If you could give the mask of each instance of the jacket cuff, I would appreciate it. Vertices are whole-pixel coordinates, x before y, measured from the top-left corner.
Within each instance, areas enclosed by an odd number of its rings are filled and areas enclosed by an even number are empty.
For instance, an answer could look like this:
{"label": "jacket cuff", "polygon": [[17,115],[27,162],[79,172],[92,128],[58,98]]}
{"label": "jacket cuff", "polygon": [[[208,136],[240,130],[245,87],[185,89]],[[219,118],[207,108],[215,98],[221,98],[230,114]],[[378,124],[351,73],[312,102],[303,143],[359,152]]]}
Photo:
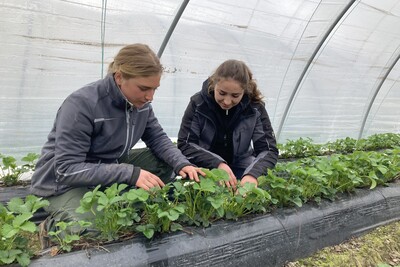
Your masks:
{"label": "jacket cuff", "polygon": [[133,171],[131,177],[131,184],[134,186],[136,186],[137,181],[139,177],[141,169],[140,167],[133,167]]}
{"label": "jacket cuff", "polygon": [[218,166],[222,163],[226,163],[226,164],[228,163],[224,160],[217,159],[215,160],[214,160],[212,164],[212,168],[218,168]]}

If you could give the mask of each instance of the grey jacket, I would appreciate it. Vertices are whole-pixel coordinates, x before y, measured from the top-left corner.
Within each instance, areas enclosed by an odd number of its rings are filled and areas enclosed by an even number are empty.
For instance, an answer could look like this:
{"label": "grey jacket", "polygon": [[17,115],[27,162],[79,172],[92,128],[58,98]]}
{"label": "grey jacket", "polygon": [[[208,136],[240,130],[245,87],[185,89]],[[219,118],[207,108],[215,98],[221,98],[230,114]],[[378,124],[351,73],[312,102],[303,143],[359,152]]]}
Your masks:
{"label": "grey jacket", "polygon": [[[252,103],[245,94],[235,111],[233,126],[233,159],[230,167],[244,170],[243,176],[249,174],[257,178],[265,173],[276,165],[279,153],[276,145],[276,141],[272,126],[265,107],[263,103]],[[215,143],[216,133],[218,126],[218,114],[217,109],[220,108],[213,98],[208,92],[208,81],[206,80],[203,84],[202,90],[191,97],[190,102],[183,117],[178,137],[178,147],[182,152],[192,163],[202,167],[211,168],[217,168],[221,162],[225,162],[223,158],[216,154],[210,151]]]}
{"label": "grey jacket", "polygon": [[87,85],[68,96],[59,109],[52,129],[48,136],[48,141],[44,144],[31,181],[31,192],[36,195],[45,196],[59,195],[72,188],[96,186],[100,184],[104,186],[116,183],[124,183],[130,185],[135,185],[141,169],[130,164],[119,163],[119,159],[127,154],[130,149],[141,139],[154,154],[174,168],[176,174],[183,166],[192,165],[182,154],[171,141],[158,122],[149,103],[139,109],[130,106],[115,83],[112,75],[108,75],[103,79]]}

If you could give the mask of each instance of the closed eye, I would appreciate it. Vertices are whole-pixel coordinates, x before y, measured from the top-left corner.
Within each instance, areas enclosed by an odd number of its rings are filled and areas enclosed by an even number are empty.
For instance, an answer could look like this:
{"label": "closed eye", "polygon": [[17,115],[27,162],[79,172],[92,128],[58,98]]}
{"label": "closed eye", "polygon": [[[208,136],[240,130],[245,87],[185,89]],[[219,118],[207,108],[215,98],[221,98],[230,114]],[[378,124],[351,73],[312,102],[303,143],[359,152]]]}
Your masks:
{"label": "closed eye", "polygon": [[138,87],[141,91],[156,90],[157,88],[148,87],[144,86],[138,86]]}

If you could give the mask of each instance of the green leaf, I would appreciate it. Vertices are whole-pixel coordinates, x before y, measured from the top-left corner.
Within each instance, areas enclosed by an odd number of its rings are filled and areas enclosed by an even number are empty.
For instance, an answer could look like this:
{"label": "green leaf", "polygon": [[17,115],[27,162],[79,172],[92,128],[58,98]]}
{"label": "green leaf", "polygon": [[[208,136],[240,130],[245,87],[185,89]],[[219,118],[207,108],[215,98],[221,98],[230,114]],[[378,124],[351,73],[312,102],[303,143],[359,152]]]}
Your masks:
{"label": "green leaf", "polygon": [[25,203],[27,207],[29,206],[28,212],[35,213],[38,209],[49,206],[49,201],[40,197],[39,197],[32,195],[27,195],[25,198]]}
{"label": "green leaf", "polygon": [[295,198],[291,200],[296,206],[301,207],[302,207],[302,202],[300,198],[298,197]]}
{"label": "green leaf", "polygon": [[172,223],[170,227],[170,230],[174,232],[174,231],[183,230],[183,228],[181,224],[177,223]]}
{"label": "green leaf", "polygon": [[132,201],[138,200],[142,202],[146,202],[149,197],[149,193],[143,189],[141,188],[137,189],[132,189],[128,191],[125,195],[125,198],[126,196],[127,200]]}
{"label": "green leaf", "polygon": [[20,229],[23,229],[21,230],[29,232],[33,233],[35,232],[37,228],[35,224],[36,223],[30,222],[32,221],[29,221],[25,222],[25,223],[21,225]]}
{"label": "green leaf", "polygon": [[212,169],[211,172],[213,175],[211,177],[215,182],[222,181],[229,181],[229,175],[225,170],[221,169]]}
{"label": "green leaf", "polygon": [[378,167],[377,165],[377,169],[383,174],[386,174],[388,170],[387,167],[380,165]]}
{"label": "green leaf", "polygon": [[6,238],[11,238],[19,232],[18,229],[14,228],[12,225],[8,224],[4,224],[2,228],[2,236]]}
{"label": "green leaf", "polygon": [[16,254],[17,255],[22,252],[19,250],[12,250],[4,251],[6,250],[1,250],[0,253],[0,262],[2,262],[6,264],[10,264],[14,262],[16,258]]}
{"label": "green leaf", "polygon": [[374,179],[370,177],[369,178],[371,182],[371,184],[370,189],[374,189],[377,185],[377,181]]}
{"label": "green leaf", "polygon": [[80,239],[79,235],[67,235],[64,237],[64,241],[67,243],[72,243],[74,241],[79,241]]}
{"label": "green leaf", "polygon": [[118,192],[120,192],[126,189],[128,186],[127,184],[119,184],[118,187]]}
{"label": "green leaf", "polygon": [[152,238],[154,234],[154,229],[146,229],[143,233],[148,239]]}
{"label": "green leaf", "polygon": [[200,187],[202,191],[211,192],[215,192],[216,188],[216,185],[214,181],[209,179],[202,179],[200,182]]}
{"label": "green leaf", "polygon": [[108,207],[108,198],[105,196],[102,197],[98,199],[97,211],[101,211]]}
{"label": "green leaf", "polygon": [[118,217],[121,218],[126,218],[127,217],[127,213],[123,212],[117,212]]}
{"label": "green leaf", "polygon": [[185,209],[185,206],[181,205],[179,205],[173,208],[180,213],[184,213]]}
{"label": "green leaf", "polygon": [[19,227],[26,222],[31,218],[34,216],[30,213],[23,213],[23,214],[16,216],[13,222],[13,226],[17,228],[18,227]]}
{"label": "green leaf", "polygon": [[158,215],[157,214],[158,218],[166,217],[170,216],[169,215],[167,211],[162,211],[157,213],[159,214]]}
{"label": "green leaf", "polygon": [[16,159],[14,157],[10,156],[6,156],[2,158],[2,161],[5,168],[9,168],[13,170],[17,167],[16,163]]}
{"label": "green leaf", "polygon": [[217,209],[221,207],[224,202],[225,201],[221,198],[218,198],[216,199],[212,197],[208,196],[210,197],[207,197],[207,199],[215,209]]}
{"label": "green leaf", "polygon": [[9,201],[7,206],[8,206],[9,211],[13,212],[14,213],[18,213],[18,214],[23,212],[24,207],[24,203],[23,199],[16,197],[14,197]]}
{"label": "green leaf", "polygon": [[182,191],[185,191],[185,187],[183,185],[181,181],[176,181],[178,182],[174,182],[173,185],[175,187],[175,191],[176,191],[180,193],[185,193]]}
{"label": "green leaf", "polygon": [[27,162],[32,162],[39,158],[40,155],[36,153],[29,153],[21,159],[22,161]]}
{"label": "green leaf", "polygon": [[220,207],[216,209],[217,212],[220,218],[221,217],[222,218],[224,216],[225,212],[226,211],[222,208],[224,207]]}
{"label": "green leaf", "polygon": [[30,259],[28,254],[27,253],[23,253],[19,255],[17,255],[17,260],[19,264],[23,267],[28,266],[30,263]]}
{"label": "green leaf", "polygon": [[178,219],[181,213],[180,213],[175,210],[171,210],[170,209],[168,218],[172,221],[174,221]]}
{"label": "green leaf", "polygon": [[142,232],[149,240],[152,236],[153,238],[154,232],[154,225],[152,224],[148,224],[144,225],[140,225],[136,227],[136,229],[138,232]]}

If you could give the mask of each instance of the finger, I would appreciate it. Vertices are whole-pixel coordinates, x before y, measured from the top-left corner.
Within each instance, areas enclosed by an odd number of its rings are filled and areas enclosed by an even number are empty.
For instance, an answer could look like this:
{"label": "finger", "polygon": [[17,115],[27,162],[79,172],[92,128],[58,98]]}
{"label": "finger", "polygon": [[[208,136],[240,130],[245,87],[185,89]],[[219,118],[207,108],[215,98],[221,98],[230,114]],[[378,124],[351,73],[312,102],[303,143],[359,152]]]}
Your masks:
{"label": "finger", "polygon": [[232,188],[236,189],[237,181],[235,180],[231,181],[230,180],[230,184]]}
{"label": "finger", "polygon": [[200,181],[199,178],[197,171],[195,171],[192,175],[195,181],[198,182]]}
{"label": "finger", "polygon": [[164,188],[165,184],[161,179],[162,178],[157,177],[158,186],[159,184],[162,188],[163,186]]}
{"label": "finger", "polygon": [[203,176],[206,176],[205,172],[204,172],[199,168],[196,169],[197,173],[198,173]]}
{"label": "finger", "polygon": [[150,178],[152,178],[152,181],[151,181],[154,186],[158,186],[162,187],[166,185],[164,183],[158,176],[154,175]]}
{"label": "finger", "polygon": [[187,172],[187,176],[188,175],[190,180],[196,180],[194,181],[199,182],[199,180],[197,176],[197,172],[195,171],[190,170],[190,171]]}
{"label": "finger", "polygon": [[183,171],[181,171],[183,170],[179,171],[179,175],[184,179],[187,178],[187,174]]}
{"label": "finger", "polygon": [[232,185],[236,185],[237,184],[237,180],[236,177],[231,177],[230,182]]}
{"label": "finger", "polygon": [[141,182],[139,183],[138,183],[135,185],[139,188],[141,188],[147,191],[150,189],[147,185]]}

